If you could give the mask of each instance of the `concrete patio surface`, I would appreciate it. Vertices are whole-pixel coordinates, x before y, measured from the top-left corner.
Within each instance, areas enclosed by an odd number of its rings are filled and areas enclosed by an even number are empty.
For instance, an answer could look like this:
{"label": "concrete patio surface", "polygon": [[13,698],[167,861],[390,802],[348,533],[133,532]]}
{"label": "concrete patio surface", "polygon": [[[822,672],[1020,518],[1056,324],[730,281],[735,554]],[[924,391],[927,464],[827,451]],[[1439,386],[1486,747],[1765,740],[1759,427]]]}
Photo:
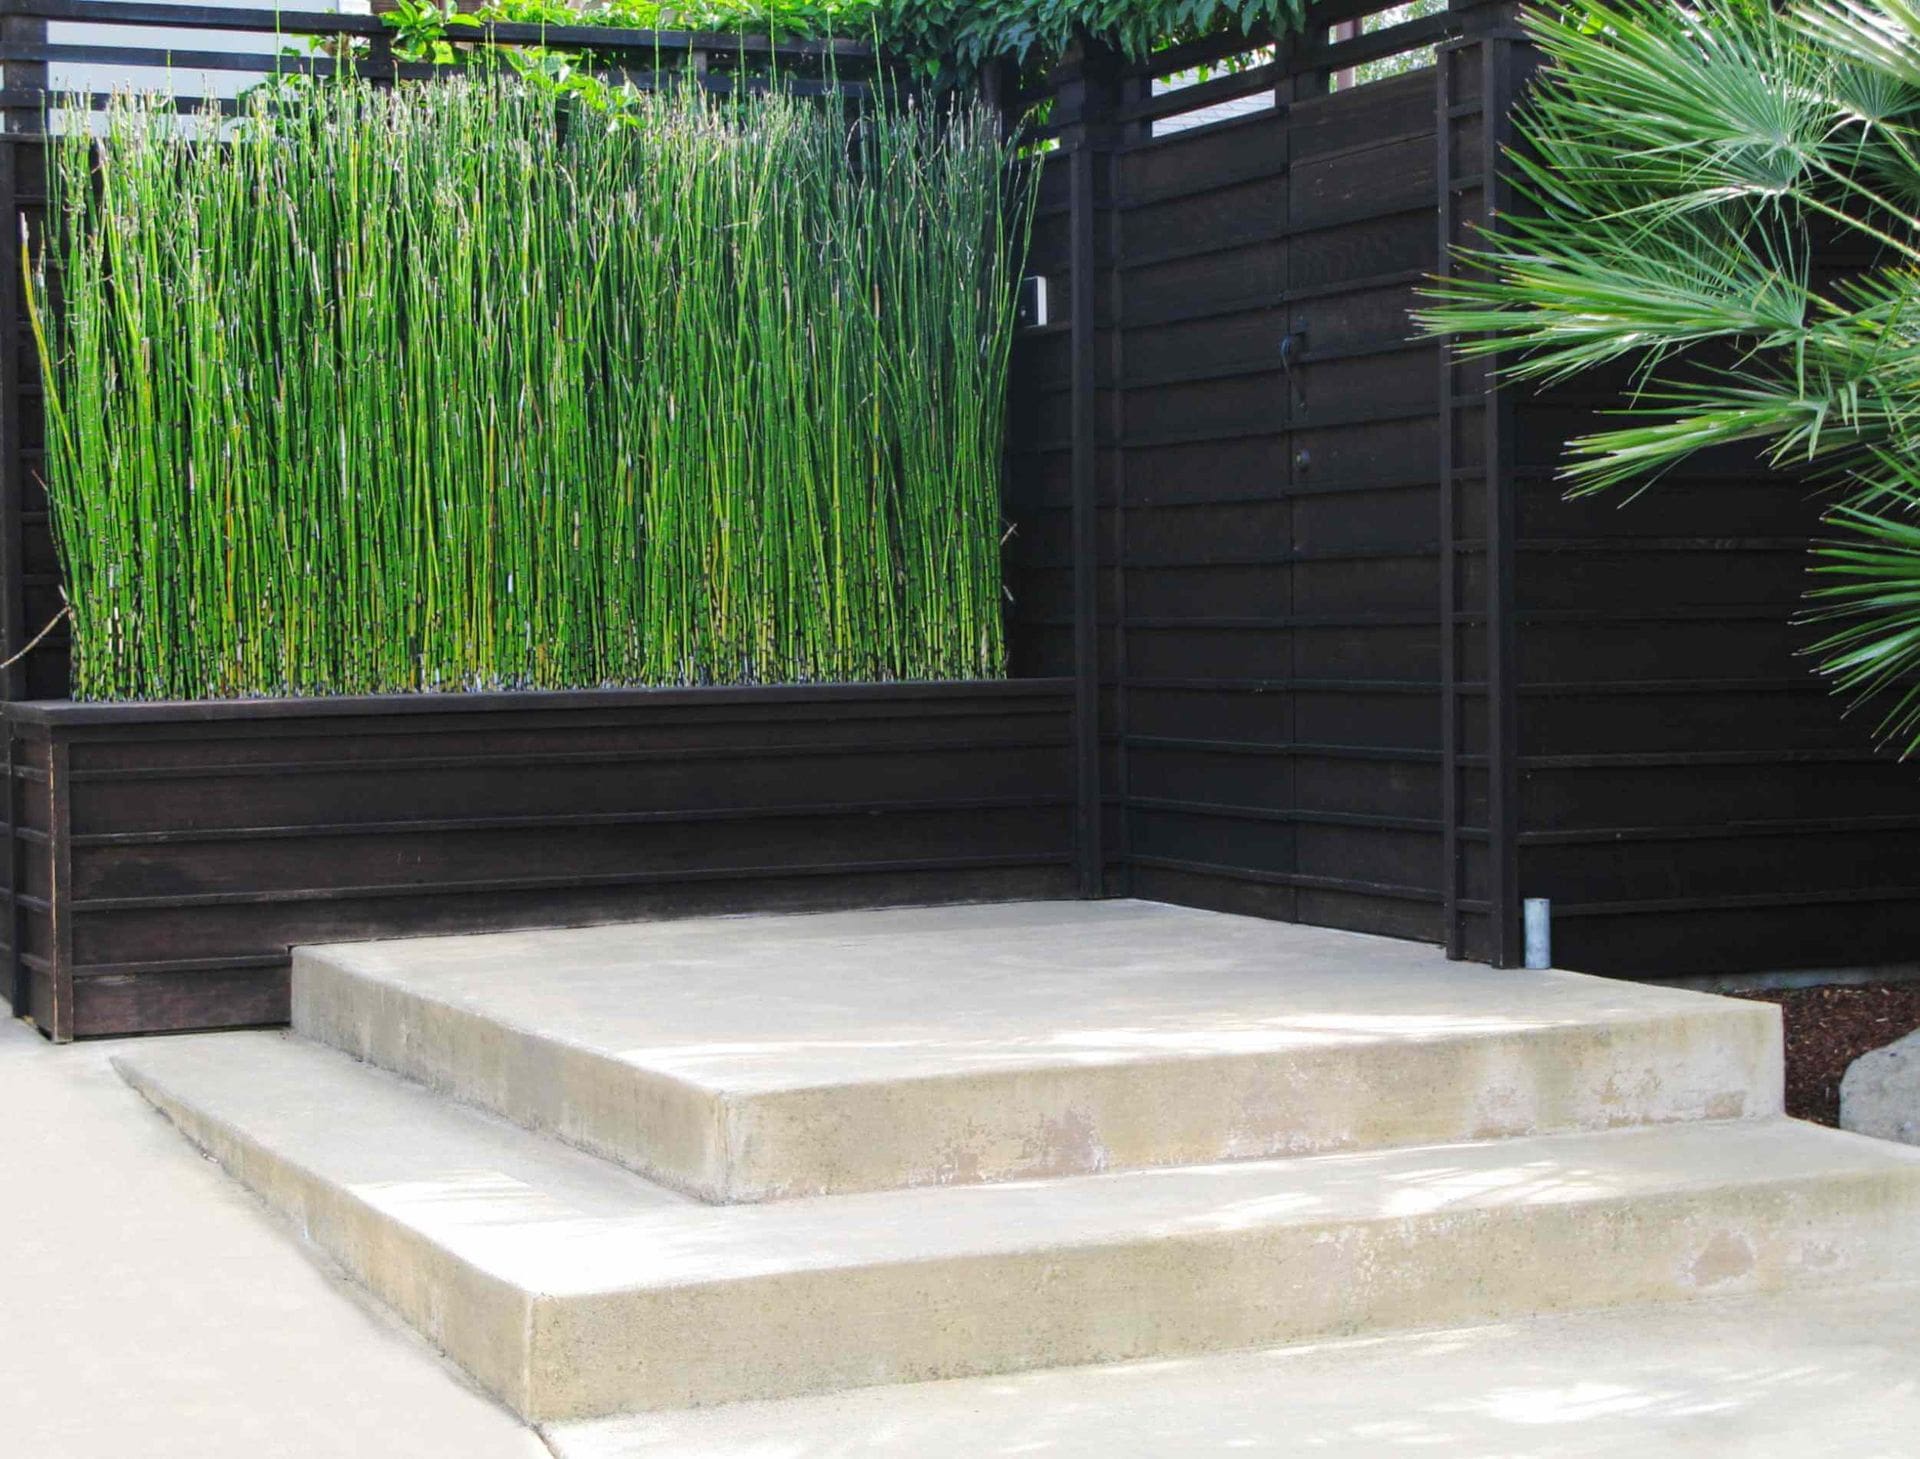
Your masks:
{"label": "concrete patio surface", "polygon": [[693,1412],[643,1415],[552,1429],[547,1435],[559,1459],[1216,1459],[1910,1459],[1920,1446],[1920,1353],[1914,1330],[1920,1285],[1562,1315],[1478,1328],[1343,1341],[1266,1351],[953,1381]]}
{"label": "concrete patio surface", "polygon": [[262,1204],[195,1151],[107,1067],[112,1045],[49,1046],[19,1022],[0,1019],[0,1362],[8,1410],[0,1425],[0,1453],[10,1459],[533,1459],[548,1452],[535,1435],[465,1381],[424,1342],[323,1267]]}
{"label": "concrete patio surface", "polygon": [[5,1459],[389,1459],[540,1459],[551,1451],[565,1459],[907,1459],[1148,1459],[1216,1455],[1465,1459],[1905,1459],[1920,1428],[1920,1377],[1913,1326],[1920,1286],[1710,1300],[1282,1349],[987,1377],[551,1428],[543,1441],[469,1386],[448,1363],[324,1266],[312,1247],[187,1144],[108,1069],[108,1054],[150,1045],[49,1046],[19,1024],[0,1023],[0,1354],[15,1396],[0,1432]]}
{"label": "concrete patio surface", "polygon": [[[1920,1151],[1782,1119],[1777,1014],[1753,1005],[1578,976],[1449,966],[1430,948],[1128,902],[768,917],[299,950],[292,1028],[53,1048],[17,1023],[0,1024],[0,1349],[12,1405],[0,1425],[0,1459],[799,1459],[1166,1459],[1243,1453],[1335,1459],[1886,1459],[1913,1454],[1920,1423]],[[674,1107],[700,1139],[654,1144]]]}

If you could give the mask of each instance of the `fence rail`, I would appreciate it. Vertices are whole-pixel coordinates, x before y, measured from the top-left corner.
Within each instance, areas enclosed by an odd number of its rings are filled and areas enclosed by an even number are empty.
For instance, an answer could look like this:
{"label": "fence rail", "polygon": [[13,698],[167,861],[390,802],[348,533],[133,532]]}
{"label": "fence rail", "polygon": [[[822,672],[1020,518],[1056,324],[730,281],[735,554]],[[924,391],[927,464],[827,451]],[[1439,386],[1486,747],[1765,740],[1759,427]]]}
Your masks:
{"label": "fence rail", "polygon": [[[10,0],[0,13],[27,18],[111,25],[315,36],[391,37],[393,29],[379,16],[335,12],[215,7],[150,3],[146,0]],[[829,56],[852,60],[872,60],[873,49],[862,42],[845,39],[787,39],[749,34],[488,22],[481,27],[451,33],[457,38],[512,44],[613,48],[631,52],[697,52],[742,54],[799,60],[817,60]]]}
{"label": "fence rail", "polygon": [[451,58],[442,64],[396,53],[396,30],[379,16],[325,11],[164,4],[153,0],[6,0],[0,7],[0,116],[7,130],[34,134],[50,101],[99,107],[113,90],[142,85],[171,96],[181,112],[211,105],[231,114],[234,93],[268,78],[355,75],[380,83],[428,79],[468,65],[487,50],[540,48],[578,53],[591,73],[648,91],[668,77],[719,93],[765,90],[775,86],[803,95],[843,94],[853,104],[864,102],[882,72],[894,87],[905,81],[866,43],[843,38],[811,39],[688,31],[490,22],[446,31]]}

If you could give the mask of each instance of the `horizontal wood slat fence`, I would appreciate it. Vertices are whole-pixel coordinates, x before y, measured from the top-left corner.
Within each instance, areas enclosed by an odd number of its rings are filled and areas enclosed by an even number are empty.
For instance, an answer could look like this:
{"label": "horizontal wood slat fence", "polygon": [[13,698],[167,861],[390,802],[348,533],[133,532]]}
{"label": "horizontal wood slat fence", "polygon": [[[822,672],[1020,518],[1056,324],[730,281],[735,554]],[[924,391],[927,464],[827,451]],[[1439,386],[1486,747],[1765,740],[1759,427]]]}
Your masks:
{"label": "horizontal wood slat fence", "polygon": [[[1562,965],[1650,977],[1911,961],[1920,945],[1920,774],[1875,755],[1863,726],[1843,718],[1795,652],[1805,542],[1818,521],[1805,485],[1726,457],[1626,506],[1564,502],[1551,482],[1562,443],[1619,398],[1614,380],[1551,393],[1490,390],[1486,367],[1414,337],[1406,316],[1450,250],[1510,204],[1498,163],[1533,62],[1513,5],[1459,0],[1433,14],[1329,0],[1305,35],[1178,46],[1135,64],[1082,47],[1038,92],[990,76],[1043,168],[1032,272],[1045,279],[1046,315],[1021,334],[1006,475],[1014,681],[1004,684],[93,707],[66,703],[65,649],[57,632],[0,678],[8,702],[13,1006],[59,1037],[273,1021],[284,1017],[286,945],[320,939],[775,906],[1128,894],[1442,943],[1453,957],[1518,961],[1522,898],[1553,899]],[[429,70],[396,61],[373,18],[70,0],[0,3],[0,650],[16,653],[58,610],[39,481],[39,401],[12,221],[44,200],[44,94],[75,63],[204,65],[222,95],[285,37],[354,37],[377,78]],[[881,64],[859,47],[547,30],[548,44],[593,45],[609,70],[704,84],[860,87]]]}
{"label": "horizontal wood slat fence", "polygon": [[747,690],[603,691],[129,706],[20,703],[12,707],[14,1005],[58,1038],[277,1022],[286,1019],[290,944],[724,912],[1066,896],[1072,892],[1069,686],[1042,682]]}
{"label": "horizontal wood slat fence", "polygon": [[[1523,898],[1551,898],[1560,965],[1644,977],[1911,962],[1920,954],[1920,880],[1910,873],[1920,819],[1920,771],[1889,761],[1796,655],[1811,635],[1793,624],[1819,508],[1806,485],[1727,454],[1636,500],[1563,501],[1551,478],[1563,444],[1620,401],[1619,379],[1550,392],[1489,389],[1489,372],[1414,336],[1406,317],[1422,283],[1511,201],[1499,167],[1535,59],[1508,4],[1459,3],[1424,19],[1344,0],[1314,7],[1311,31],[1247,53],[1242,71],[1196,73],[1228,48],[1203,43],[1137,65],[1090,53],[1055,82],[1036,269],[1054,280],[1059,316],[1022,343],[1011,491],[1024,670],[1076,676],[1082,740],[1081,843],[1103,847],[1094,888],[1443,943],[1452,956],[1518,963]],[[1413,52],[1427,64],[1385,77],[1378,62]]]}

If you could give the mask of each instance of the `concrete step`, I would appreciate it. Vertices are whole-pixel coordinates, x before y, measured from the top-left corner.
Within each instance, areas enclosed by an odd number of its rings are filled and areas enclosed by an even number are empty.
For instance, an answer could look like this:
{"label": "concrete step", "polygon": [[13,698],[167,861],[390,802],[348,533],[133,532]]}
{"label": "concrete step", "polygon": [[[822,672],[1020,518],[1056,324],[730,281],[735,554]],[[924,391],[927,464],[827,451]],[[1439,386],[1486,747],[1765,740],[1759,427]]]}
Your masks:
{"label": "concrete step", "polygon": [[1920,1269],[1920,1152],[1779,1120],[1691,1124],[933,1190],[903,1190],[734,1207],[681,1201],[645,1179],[311,1044],[274,1034],[237,1034],[135,1046],[116,1060],[124,1075],[198,1144],[296,1220],[305,1232],[523,1416],[546,1421],[1064,1365],[1185,1354],[1600,1305],[1885,1280]]}
{"label": "concrete step", "polygon": [[1920,1310],[1920,1285],[1725,1299],[1548,1317],[1508,1324],[1140,1364],[1079,1368],[621,1418],[550,1428],[544,1436],[558,1459],[1004,1459],[1171,1459],[1175,1456],[1231,1455],[1254,1459],[1387,1459],[1402,1454],[1434,1459],[1911,1459],[1920,1429],[1920,1386],[1914,1382],[1914,1313]]}
{"label": "concrete step", "polygon": [[1779,1113],[1782,1083],[1778,1015],[1773,1007],[1562,973],[1526,973],[1447,963],[1434,948],[1141,902],[1058,903],[724,919],[297,949],[294,961],[295,1030],[711,1201],[727,1202],[1040,1177]]}

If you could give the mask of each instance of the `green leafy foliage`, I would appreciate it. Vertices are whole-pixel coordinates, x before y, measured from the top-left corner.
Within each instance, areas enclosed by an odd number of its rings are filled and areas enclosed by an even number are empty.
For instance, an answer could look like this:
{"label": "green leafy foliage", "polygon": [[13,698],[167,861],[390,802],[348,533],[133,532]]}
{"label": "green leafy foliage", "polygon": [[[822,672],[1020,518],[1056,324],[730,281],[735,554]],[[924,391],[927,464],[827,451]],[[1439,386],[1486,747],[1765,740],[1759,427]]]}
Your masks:
{"label": "green leafy foliage", "polygon": [[[982,677],[1002,673],[999,483],[1003,406],[1026,194],[1008,187],[998,119],[973,106],[900,105],[850,125],[838,110],[781,96],[718,102],[690,89],[625,99],[617,114],[579,109],[561,93],[484,75],[384,91],[353,81],[249,98],[222,146],[186,141],[164,102],[116,98],[96,135],[67,117],[54,146],[50,244],[32,280],[32,317],[45,371],[49,498],[72,612],[75,695],[92,700],[529,687]],[[60,279],[61,306],[48,304],[48,264]]]}
{"label": "green leafy foliage", "polygon": [[[903,58],[936,62],[964,73],[1001,58],[1024,62],[1056,57],[1082,29],[1138,58],[1165,43],[1219,33],[1251,34],[1263,27],[1281,33],[1304,27],[1307,0],[667,0],[580,0],[491,0],[478,11],[479,17],[503,21],[817,37],[836,36],[871,40]],[[405,0],[431,10],[431,0]]]}
{"label": "green leafy foliage", "polygon": [[454,0],[397,0],[383,20],[395,33],[394,49],[402,57],[445,65],[454,63],[457,58],[454,42],[457,31],[480,29],[484,23],[477,14],[462,11]]}
{"label": "green leafy foliage", "polygon": [[1281,33],[1304,28],[1306,0],[876,0],[882,42],[901,53],[944,56],[965,69],[1005,56],[1020,61],[1059,54],[1081,29],[1137,59],[1166,43],[1219,33],[1250,34],[1263,27]]}
{"label": "green leafy foliage", "polygon": [[1505,220],[1422,317],[1471,356],[1503,352],[1509,377],[1558,381],[1603,367],[1629,371],[1634,389],[1619,423],[1572,443],[1565,477],[1575,492],[1644,485],[1702,452],[1730,449],[1810,472],[1831,487],[1830,539],[1816,545],[1812,613],[1835,628],[1813,651],[1838,689],[1882,704],[1881,732],[1910,754],[1920,745],[1920,501],[1920,227],[1920,8],[1907,0],[1811,0],[1780,10],[1760,0],[1572,0],[1526,21],[1551,64],[1520,119],[1524,145],[1512,162],[1527,205]]}

